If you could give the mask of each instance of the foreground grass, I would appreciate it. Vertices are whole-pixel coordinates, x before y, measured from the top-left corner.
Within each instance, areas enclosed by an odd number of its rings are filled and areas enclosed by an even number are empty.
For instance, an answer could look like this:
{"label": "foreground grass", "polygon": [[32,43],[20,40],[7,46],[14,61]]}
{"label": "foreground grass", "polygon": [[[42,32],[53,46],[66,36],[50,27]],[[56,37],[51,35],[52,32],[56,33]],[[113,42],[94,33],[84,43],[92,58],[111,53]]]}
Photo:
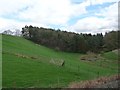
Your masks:
{"label": "foreground grass", "polygon": [[[112,53],[106,53],[102,56],[106,58],[106,61],[101,60],[94,62],[85,62],[80,60],[80,56],[83,54],[76,53],[72,53],[58,52],[40,45],[35,44],[29,41],[24,39],[25,38],[17,37],[13,36],[3,35],[2,39],[3,51],[2,49],[3,55],[3,62],[2,60],[3,68],[3,87],[67,87],[69,83],[73,82],[74,81],[88,80],[97,78],[103,76],[107,76],[112,75],[118,73],[117,71],[118,69],[117,64],[112,62],[117,62],[117,55]],[[65,61],[65,65],[62,67],[55,65],[49,63],[51,59],[56,59],[54,60],[61,59]],[[27,58],[19,57],[14,54],[18,54],[25,55],[31,57],[37,57],[37,59]],[[112,59],[111,56],[111,55],[113,55]],[[99,64],[102,63],[102,65]]]}

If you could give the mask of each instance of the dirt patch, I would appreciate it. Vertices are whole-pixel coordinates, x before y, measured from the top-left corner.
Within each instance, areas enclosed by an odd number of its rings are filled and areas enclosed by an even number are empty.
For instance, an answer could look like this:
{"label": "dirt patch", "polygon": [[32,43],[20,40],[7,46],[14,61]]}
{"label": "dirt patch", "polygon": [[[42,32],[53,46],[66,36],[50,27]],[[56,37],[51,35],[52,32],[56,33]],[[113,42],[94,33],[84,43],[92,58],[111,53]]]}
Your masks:
{"label": "dirt patch", "polygon": [[32,59],[38,59],[38,58],[34,56],[30,56],[18,53],[14,53],[8,52],[3,51],[2,54],[7,54],[12,55],[23,58]]}
{"label": "dirt patch", "polygon": [[[95,80],[90,80],[79,82],[74,82],[69,85],[69,88],[96,88],[96,87],[102,88],[102,84],[103,85],[104,85],[111,82],[114,81],[118,82],[116,81],[120,80],[120,75],[113,75],[115,76],[106,77],[102,77]],[[110,84],[108,84],[108,85],[109,85]],[[101,87],[100,87],[100,86],[101,86]]]}
{"label": "dirt patch", "polygon": [[26,55],[18,54],[20,53],[15,53],[16,56],[19,57],[30,59],[30,57]]}
{"label": "dirt patch", "polygon": [[80,60],[87,61],[92,61],[101,60],[99,59],[103,60],[104,58],[99,55],[101,54],[97,54],[90,52],[85,55],[82,55],[80,58]]}
{"label": "dirt patch", "polygon": [[24,55],[22,54],[16,53],[13,55],[17,55],[15,56],[20,57],[30,59],[37,59],[37,57]]}

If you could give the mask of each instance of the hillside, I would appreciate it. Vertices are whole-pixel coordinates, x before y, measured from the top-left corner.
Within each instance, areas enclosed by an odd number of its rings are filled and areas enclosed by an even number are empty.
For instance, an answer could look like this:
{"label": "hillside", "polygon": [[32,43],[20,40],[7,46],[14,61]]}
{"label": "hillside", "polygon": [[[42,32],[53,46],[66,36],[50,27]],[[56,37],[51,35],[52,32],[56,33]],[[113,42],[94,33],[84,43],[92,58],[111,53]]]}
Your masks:
{"label": "hillside", "polygon": [[[3,87],[67,87],[71,82],[85,80],[94,79],[103,76],[109,76],[115,74],[117,74],[118,67],[117,64],[117,54],[116,54],[112,52],[108,52],[101,55],[104,59],[99,60],[95,61],[84,61],[80,60],[80,57],[83,55],[79,53],[67,53],[53,50],[40,45],[38,45],[32,42],[20,37],[11,36],[7,35],[2,35],[2,46],[3,44],[2,50],[3,76]],[[58,62],[61,60],[63,60],[65,62],[63,67],[56,64],[51,63],[51,60],[54,60],[54,62]]]}

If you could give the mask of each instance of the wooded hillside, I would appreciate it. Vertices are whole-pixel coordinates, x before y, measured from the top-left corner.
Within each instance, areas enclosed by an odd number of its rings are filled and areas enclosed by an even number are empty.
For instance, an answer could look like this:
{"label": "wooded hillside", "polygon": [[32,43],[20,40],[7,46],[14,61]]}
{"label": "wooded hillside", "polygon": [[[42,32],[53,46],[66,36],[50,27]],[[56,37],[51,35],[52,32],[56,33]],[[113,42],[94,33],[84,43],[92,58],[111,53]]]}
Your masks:
{"label": "wooded hillside", "polygon": [[53,29],[49,28],[38,27],[34,27],[30,25],[31,26],[26,26],[23,28],[22,29],[22,33],[23,37],[32,41],[38,44],[41,44],[46,46],[50,48],[52,48],[58,51],[60,50],[61,51],[73,52],[78,53],[78,52],[81,53],[85,53],[89,51],[93,52],[108,51],[120,48],[118,37],[118,34],[120,34],[120,31],[112,31],[108,33],[106,33],[104,37],[102,34],[103,33],[99,33],[95,35],[89,34],[79,34],[72,32],[62,31],[58,29],[58,30]]}

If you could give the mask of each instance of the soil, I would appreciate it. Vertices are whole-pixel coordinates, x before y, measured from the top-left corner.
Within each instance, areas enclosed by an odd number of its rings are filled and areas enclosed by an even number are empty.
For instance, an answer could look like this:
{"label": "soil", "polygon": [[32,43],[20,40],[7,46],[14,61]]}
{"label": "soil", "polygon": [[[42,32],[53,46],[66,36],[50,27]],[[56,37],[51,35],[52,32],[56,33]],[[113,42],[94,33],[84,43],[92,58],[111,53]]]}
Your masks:
{"label": "soil", "polygon": [[107,77],[102,77],[97,79],[84,81],[85,82],[74,82],[69,85],[69,88],[119,88],[120,84],[119,86],[120,80],[120,75],[115,75]]}
{"label": "soil", "polygon": [[119,86],[120,80],[115,80],[113,81],[107,82],[106,84],[102,84],[102,85],[95,86],[95,88],[120,88],[120,84]]}

